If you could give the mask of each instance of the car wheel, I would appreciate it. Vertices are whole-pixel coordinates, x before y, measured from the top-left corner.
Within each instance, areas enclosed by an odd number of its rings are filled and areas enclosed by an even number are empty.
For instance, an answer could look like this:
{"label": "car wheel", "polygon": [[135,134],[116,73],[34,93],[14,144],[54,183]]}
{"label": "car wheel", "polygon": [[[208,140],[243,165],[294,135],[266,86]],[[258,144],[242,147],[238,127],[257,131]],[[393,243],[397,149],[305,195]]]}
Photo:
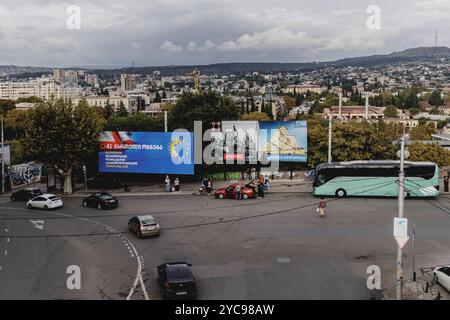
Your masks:
{"label": "car wheel", "polygon": [[15,202],[16,200],[14,196],[10,196],[12,197],[10,198],[12,202]]}
{"label": "car wheel", "polygon": [[434,283],[439,284],[439,282],[438,277],[436,273],[434,273],[433,280]]}
{"label": "car wheel", "polygon": [[44,209],[47,210],[49,209],[47,205],[44,205]]}
{"label": "car wheel", "polygon": [[138,230],[137,235],[138,238],[142,238],[142,233],[143,232],[139,231]]}
{"label": "car wheel", "polygon": [[245,194],[245,192],[242,196],[243,199],[248,199],[249,198],[248,194]]}
{"label": "car wheel", "polygon": [[343,189],[340,189],[336,190],[336,194],[335,192],[336,197],[341,198],[345,198],[347,195],[346,191]]}
{"label": "car wheel", "polygon": [[87,202],[85,201],[83,201],[83,207],[87,207]]}
{"label": "car wheel", "polygon": [[219,196],[219,199],[224,199],[224,195],[223,194],[219,194],[218,198]]}
{"label": "car wheel", "polygon": [[32,204],[28,204],[27,207],[28,209],[32,209],[33,208]]}
{"label": "car wheel", "polygon": [[97,208],[99,209],[97,210],[102,210],[103,208],[101,204],[98,204]]}

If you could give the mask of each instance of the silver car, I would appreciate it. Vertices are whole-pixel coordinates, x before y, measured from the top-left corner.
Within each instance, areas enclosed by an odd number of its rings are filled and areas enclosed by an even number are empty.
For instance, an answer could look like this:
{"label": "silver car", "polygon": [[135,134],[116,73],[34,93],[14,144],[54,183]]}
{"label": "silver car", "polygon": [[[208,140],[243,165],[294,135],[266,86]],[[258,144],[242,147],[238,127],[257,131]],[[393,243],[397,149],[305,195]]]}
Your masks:
{"label": "silver car", "polygon": [[137,237],[142,238],[148,236],[155,236],[160,234],[160,228],[159,223],[155,220],[153,216],[149,215],[142,215],[140,216],[135,216],[130,219],[128,223],[128,227],[129,231],[137,235]]}

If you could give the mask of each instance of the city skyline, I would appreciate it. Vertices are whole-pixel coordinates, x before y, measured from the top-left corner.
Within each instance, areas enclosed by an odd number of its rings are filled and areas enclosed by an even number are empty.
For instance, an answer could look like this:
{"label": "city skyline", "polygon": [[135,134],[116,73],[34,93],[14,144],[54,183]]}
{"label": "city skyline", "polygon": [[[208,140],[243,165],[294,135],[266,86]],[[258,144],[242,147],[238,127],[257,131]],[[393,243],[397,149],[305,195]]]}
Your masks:
{"label": "city skyline", "polygon": [[[94,3],[82,0],[73,3],[48,0],[28,0],[19,4],[9,0],[1,0],[0,5],[0,37],[2,44],[0,55],[0,65],[29,65],[47,67],[101,66],[114,67],[128,67],[134,61],[136,66],[191,65],[236,62],[297,62],[330,61],[343,58],[388,53],[414,47],[435,45],[437,30],[439,46],[450,46],[450,36],[443,32],[450,26],[446,13],[450,8],[450,3],[441,0],[408,2],[370,1],[347,1],[343,4],[334,4],[318,1],[311,3],[304,1],[257,1],[214,3],[207,1],[154,1],[147,3],[140,1],[98,1]],[[71,4],[80,7],[80,28],[70,29],[66,26],[71,14],[66,10]],[[372,4],[380,9],[380,28],[368,28],[367,21],[375,12],[368,9]]]}

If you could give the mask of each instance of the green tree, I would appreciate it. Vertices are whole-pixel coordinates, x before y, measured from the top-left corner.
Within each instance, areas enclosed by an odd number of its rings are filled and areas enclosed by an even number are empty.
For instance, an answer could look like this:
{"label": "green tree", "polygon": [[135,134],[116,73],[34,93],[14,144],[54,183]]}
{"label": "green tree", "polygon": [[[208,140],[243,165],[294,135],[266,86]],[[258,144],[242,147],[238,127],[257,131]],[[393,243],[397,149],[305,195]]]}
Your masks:
{"label": "green tree", "polygon": [[271,120],[267,114],[262,112],[252,112],[242,116],[242,120],[247,120],[264,121],[269,121]]}
{"label": "green tree", "polygon": [[425,125],[420,125],[411,129],[410,134],[410,136],[412,140],[431,140],[431,135],[435,133],[435,130]]}
{"label": "green tree", "polygon": [[411,145],[407,146],[410,153],[410,161],[428,161],[433,162],[437,164],[441,167],[450,165],[450,151],[444,148],[436,143],[427,144],[415,141]]}
{"label": "green tree", "polygon": [[[382,132],[378,130],[375,124],[352,122],[333,124],[332,147],[332,153],[333,161],[369,160],[386,159],[392,159],[395,155],[396,149],[391,140]],[[322,124],[310,125],[308,133],[308,164],[312,167],[327,161],[328,147],[328,131],[326,126]]]}
{"label": "green tree", "polygon": [[30,110],[27,117],[27,121],[25,129],[25,137],[22,141],[22,146],[26,157],[45,164],[54,166],[64,179],[64,191],[67,195],[72,193],[72,173],[74,169],[78,167],[95,152],[98,144],[98,136],[103,126],[103,119],[94,109],[90,108],[85,100],[81,100],[78,105],[74,106],[62,100],[58,100],[53,102],[45,102]]}
{"label": "green tree", "polygon": [[388,118],[397,118],[398,116],[398,112],[396,107],[392,105],[388,106],[387,106],[384,111],[384,115]]}
{"label": "green tree", "polygon": [[106,120],[110,118],[114,113],[114,109],[112,105],[110,104],[110,100],[108,99],[105,106],[103,111],[104,117]]}
{"label": "green tree", "polygon": [[14,109],[15,107],[15,101],[6,99],[0,99],[0,115],[6,115],[6,113],[10,110]]}
{"label": "green tree", "polygon": [[436,90],[432,92],[431,96],[430,96],[428,101],[430,105],[437,106],[435,107],[442,105],[444,102],[442,98],[441,97],[441,92],[438,90]]}
{"label": "green tree", "polygon": [[153,102],[157,103],[161,103],[162,99],[161,95],[160,95],[159,91],[156,91],[156,94],[154,99]]}
{"label": "green tree", "polygon": [[174,106],[169,115],[169,126],[171,130],[182,128],[192,131],[194,127],[194,121],[204,121],[210,123],[213,121],[222,120],[238,120],[240,117],[240,109],[229,97],[220,97],[217,93],[206,93],[208,92],[197,95],[187,93],[182,96]]}
{"label": "green tree", "polygon": [[125,107],[124,103],[121,100],[118,109],[117,107],[116,115],[120,117],[127,117],[128,115],[128,111]]}

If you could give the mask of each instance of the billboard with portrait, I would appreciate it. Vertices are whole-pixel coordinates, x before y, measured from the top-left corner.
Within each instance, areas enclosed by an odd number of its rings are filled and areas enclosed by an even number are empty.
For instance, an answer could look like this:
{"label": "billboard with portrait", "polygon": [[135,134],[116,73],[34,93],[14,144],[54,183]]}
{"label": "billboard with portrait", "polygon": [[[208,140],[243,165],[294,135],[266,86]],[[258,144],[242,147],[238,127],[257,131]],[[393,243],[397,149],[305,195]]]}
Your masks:
{"label": "billboard with portrait", "polygon": [[216,154],[220,154],[221,158],[226,161],[239,161],[248,162],[257,160],[258,121],[216,121],[212,126],[211,138]]}
{"label": "billboard with portrait", "polygon": [[113,173],[141,173],[164,174],[179,174],[194,175],[194,169],[193,134],[189,132],[174,132],[170,133],[162,132],[136,132],[114,131],[101,132],[99,139],[99,171]]}
{"label": "billboard with portrait", "polygon": [[307,162],[307,121],[287,121],[265,122],[263,121],[259,123],[258,151],[260,159],[271,161],[290,162]]}

